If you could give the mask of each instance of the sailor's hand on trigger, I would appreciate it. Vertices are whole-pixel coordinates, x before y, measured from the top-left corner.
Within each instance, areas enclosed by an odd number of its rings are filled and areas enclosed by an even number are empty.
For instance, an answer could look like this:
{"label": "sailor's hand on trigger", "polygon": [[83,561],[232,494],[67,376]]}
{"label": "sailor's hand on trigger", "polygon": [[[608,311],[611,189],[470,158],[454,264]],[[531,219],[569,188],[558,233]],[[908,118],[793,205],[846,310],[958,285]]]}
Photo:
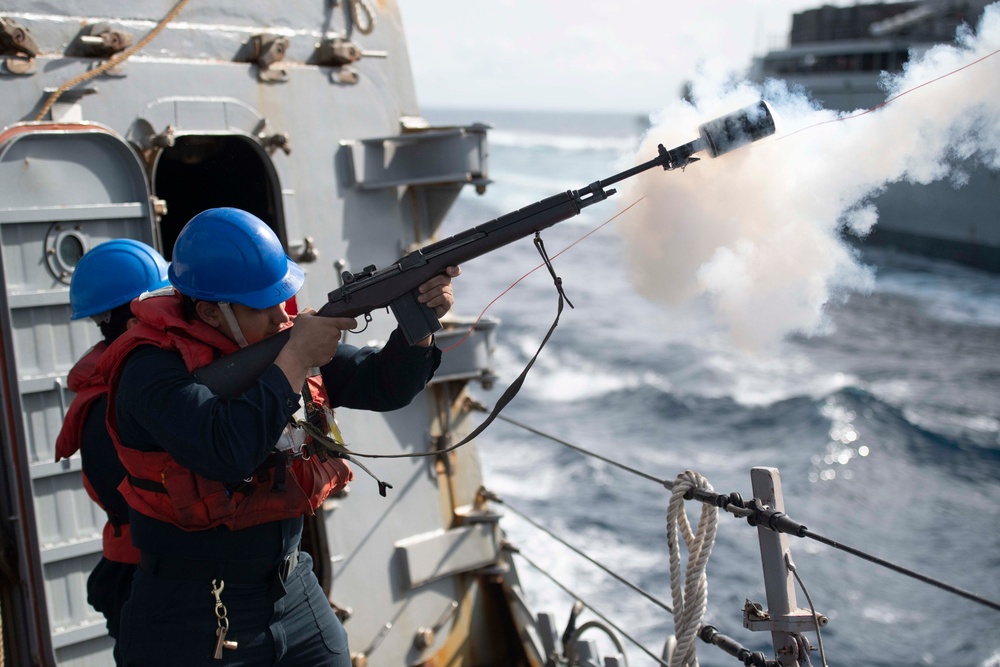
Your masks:
{"label": "sailor's hand on trigger", "polygon": [[333,358],[340,340],[342,331],[357,328],[357,321],[352,318],[336,318],[317,316],[314,310],[307,309],[297,315],[290,330],[290,337],[275,361],[285,374],[291,386],[297,390],[301,387],[311,368],[323,366]]}
{"label": "sailor's hand on trigger", "polygon": [[454,298],[451,278],[459,276],[462,270],[457,266],[451,266],[446,269],[446,273],[435,276],[418,287],[420,294],[417,301],[434,309],[436,314],[439,319],[449,311],[454,303]]}

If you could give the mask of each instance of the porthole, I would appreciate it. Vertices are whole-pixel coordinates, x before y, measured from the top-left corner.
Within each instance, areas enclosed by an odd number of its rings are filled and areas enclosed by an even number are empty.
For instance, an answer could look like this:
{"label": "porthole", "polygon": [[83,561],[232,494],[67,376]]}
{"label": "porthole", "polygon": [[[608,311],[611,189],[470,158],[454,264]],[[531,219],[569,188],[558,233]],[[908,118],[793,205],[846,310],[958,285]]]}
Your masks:
{"label": "porthole", "polygon": [[54,277],[64,284],[70,284],[73,272],[85,252],[90,248],[86,238],[78,229],[60,223],[52,226],[47,235],[45,241],[46,264]]}

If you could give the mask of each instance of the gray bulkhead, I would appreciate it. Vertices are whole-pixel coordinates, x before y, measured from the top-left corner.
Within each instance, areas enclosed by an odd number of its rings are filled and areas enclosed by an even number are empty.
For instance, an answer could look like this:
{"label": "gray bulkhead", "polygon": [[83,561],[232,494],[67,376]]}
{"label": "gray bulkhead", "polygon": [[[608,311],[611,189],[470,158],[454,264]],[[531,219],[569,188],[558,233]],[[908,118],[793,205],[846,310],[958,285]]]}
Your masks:
{"label": "gray bulkhead", "polygon": [[[4,652],[11,664],[104,665],[111,659],[103,618],[86,603],[86,579],[100,555],[103,514],[82,491],[79,457],[55,464],[53,446],[71,396],[65,378],[77,359],[99,338],[91,321],[69,322],[68,281],[80,253],[109,238],[134,237],[158,247],[167,257],[181,226],[197,210],[222,205],[247,207],[268,222],[307,272],[298,307],[319,307],[343,270],[390,263],[415,245],[429,241],[464,184],[486,187],[487,175],[486,127],[428,128],[419,115],[397,3],[189,2],[150,44],[113,69],[67,91],[38,124],[34,120],[53,89],[103,63],[106,57],[79,57],[80,37],[92,24],[126,32],[137,42],[176,6],[170,2],[104,2],[97,17],[90,2],[60,2],[58,10],[16,0],[0,11],[0,17],[28,30],[38,52],[0,54],[0,234],[2,245],[3,474],[0,478],[5,551],[1,568]],[[394,485],[387,498],[379,497],[376,484],[357,468],[348,494],[328,500],[306,533],[332,603],[344,611],[353,651],[369,652],[377,664],[417,664],[457,645],[484,624],[485,595],[479,582],[504,574],[495,517],[476,513],[476,493],[482,480],[473,444],[443,459],[436,457],[367,462],[376,474]],[[385,415],[344,410],[338,417],[349,447],[380,453],[424,452],[471,430],[462,395],[468,379],[490,379],[491,326],[444,359],[438,380],[405,409]],[[377,313],[366,331],[346,337],[358,345],[385,340],[396,324],[387,313]],[[329,56],[318,44],[358,59],[337,66],[316,64]],[[503,650],[486,640],[473,650],[482,658]],[[466,324],[441,335],[457,340]],[[373,30],[369,28],[363,6],[372,8]],[[436,633],[417,635],[439,622]]]}

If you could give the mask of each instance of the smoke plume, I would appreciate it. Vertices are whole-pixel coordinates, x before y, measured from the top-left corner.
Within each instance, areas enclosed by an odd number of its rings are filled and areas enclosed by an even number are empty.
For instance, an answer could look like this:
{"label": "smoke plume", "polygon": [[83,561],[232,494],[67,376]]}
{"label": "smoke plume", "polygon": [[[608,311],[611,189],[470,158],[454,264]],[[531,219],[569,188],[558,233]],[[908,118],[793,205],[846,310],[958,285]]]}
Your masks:
{"label": "smoke plume", "polygon": [[1000,54],[964,67],[1000,49],[1000,2],[987,8],[976,31],[961,30],[953,44],[937,46],[909,62],[901,74],[883,80],[889,103],[867,113],[827,111],[778,80],[759,85],[705,73],[693,85],[692,102],[678,102],[658,114],[639,151],[637,162],[655,156],[657,143],[672,148],[696,138],[699,124],[764,99],[771,108],[777,130],[774,136],[715,159],[705,157],[681,173],[667,175],[652,169],[627,182],[619,202],[629,203],[643,197],[616,225],[625,240],[634,286],[646,297],[676,308],[705,298],[735,344],[747,350],[765,350],[790,333],[817,334],[825,330],[825,304],[872,288],[874,276],[844,236],[867,234],[877,222],[877,211],[870,200],[891,183],[904,180],[923,184],[943,179],[962,186],[970,160],[1000,171]]}

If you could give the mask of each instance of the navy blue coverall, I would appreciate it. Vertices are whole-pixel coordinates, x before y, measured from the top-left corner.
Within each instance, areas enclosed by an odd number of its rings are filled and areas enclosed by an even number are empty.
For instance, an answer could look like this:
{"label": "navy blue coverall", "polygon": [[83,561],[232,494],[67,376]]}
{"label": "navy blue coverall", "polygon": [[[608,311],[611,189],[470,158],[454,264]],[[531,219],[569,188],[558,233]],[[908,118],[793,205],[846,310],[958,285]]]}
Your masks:
{"label": "navy blue coverall", "polygon": [[[127,473],[119,460],[107,428],[105,416],[108,398],[103,394],[91,404],[83,426],[80,449],[83,471],[108,514],[126,523],[129,519],[128,506],[117,488]],[[119,634],[121,610],[130,593],[136,565],[111,560],[103,556],[87,580],[88,603],[105,616],[109,635],[117,641]],[[114,652],[116,664],[120,664],[117,643]]]}
{"label": "navy blue coverall", "polygon": [[[325,666],[350,667],[347,636],[312,571],[310,555],[302,552],[292,572],[288,572],[289,556],[297,551],[303,527],[303,518],[270,522],[238,531],[219,528],[192,532],[131,510],[132,540],[143,553],[143,563],[135,576],[131,597],[124,607],[119,646],[125,665]],[[270,452],[301,401],[279,368],[273,364],[251,389],[236,399],[224,400],[194,380],[178,354],[147,345],[131,353],[124,367],[115,398],[120,439],[128,446],[147,451],[165,450],[180,464],[209,479],[230,483],[239,481],[246,475],[247,461],[261,461]],[[421,391],[440,362],[440,349],[408,346],[397,330],[381,350],[340,344],[333,360],[321,369],[331,406],[386,411],[405,407]],[[222,661],[210,659],[216,644],[217,621],[211,583],[216,566],[228,572],[221,595],[231,627],[225,639],[238,642],[238,649],[223,651]]]}

